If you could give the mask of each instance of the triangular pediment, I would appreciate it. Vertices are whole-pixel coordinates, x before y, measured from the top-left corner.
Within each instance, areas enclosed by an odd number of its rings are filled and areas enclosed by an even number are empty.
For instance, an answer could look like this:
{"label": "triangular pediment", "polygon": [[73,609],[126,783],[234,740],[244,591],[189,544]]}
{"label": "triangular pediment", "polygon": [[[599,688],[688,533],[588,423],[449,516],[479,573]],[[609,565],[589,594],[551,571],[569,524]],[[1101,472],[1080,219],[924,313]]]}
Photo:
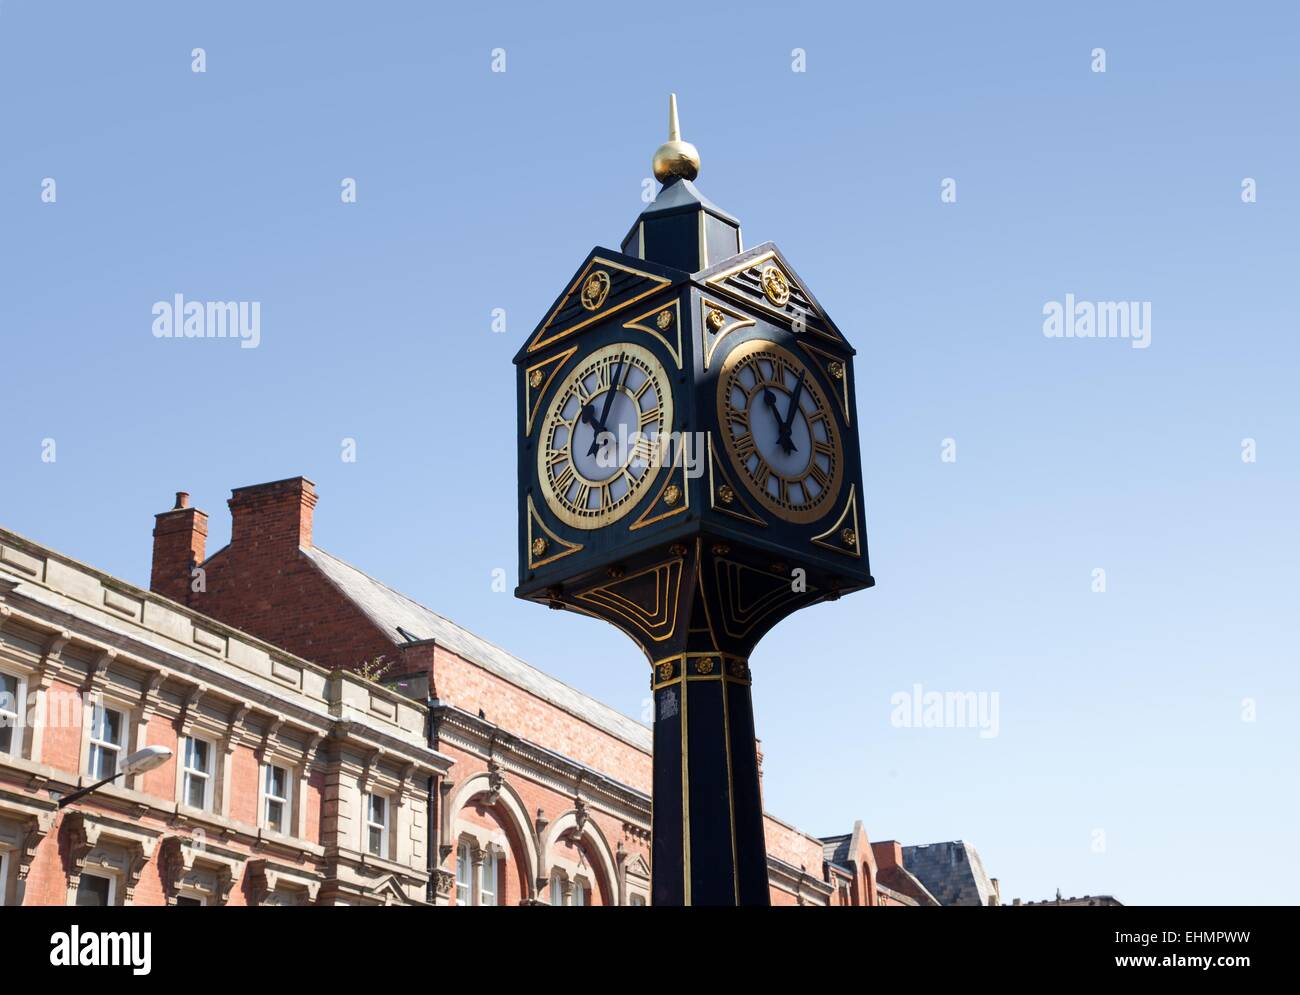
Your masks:
{"label": "triangular pediment", "polygon": [[568,342],[585,330],[615,315],[622,314],[648,297],[684,280],[687,274],[610,249],[598,248],[592,251],[543,319],[529,336],[527,343],[514,359],[516,364],[528,362],[545,350],[558,343]]}
{"label": "triangular pediment", "polygon": [[838,346],[849,356],[855,352],[803,281],[776,246],[768,241],[695,274],[693,279],[711,290],[790,326],[796,333],[805,334],[824,343]]}

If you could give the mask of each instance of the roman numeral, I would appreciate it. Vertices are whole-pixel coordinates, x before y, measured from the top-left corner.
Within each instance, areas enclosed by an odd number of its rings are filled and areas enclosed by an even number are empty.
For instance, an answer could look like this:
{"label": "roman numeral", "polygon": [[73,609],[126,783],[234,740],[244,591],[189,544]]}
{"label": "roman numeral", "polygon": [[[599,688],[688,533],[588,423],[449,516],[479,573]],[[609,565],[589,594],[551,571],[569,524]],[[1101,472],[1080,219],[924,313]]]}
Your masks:
{"label": "roman numeral", "polygon": [[830,483],[830,478],[826,471],[814,460],[810,467],[810,475],[823,489]]}
{"label": "roman numeral", "polygon": [[753,479],[756,485],[762,490],[766,490],[766,486],[772,472],[770,467],[764,462],[760,461],[753,473]]}
{"label": "roman numeral", "polygon": [[560,475],[554,479],[554,484],[557,494],[563,497],[567,496],[569,490],[576,477],[575,471],[573,465],[568,463],[564,468]]}
{"label": "roman numeral", "polygon": [[639,424],[643,429],[646,425],[659,419],[661,415],[661,408],[656,407],[642,413],[641,412]]}
{"label": "roman numeral", "polygon": [[632,460],[651,465],[658,459],[659,451],[657,443],[643,436],[637,439],[633,449]]}
{"label": "roman numeral", "polygon": [[746,461],[756,450],[755,440],[751,434],[747,433],[736,438],[733,442],[734,449],[738,460],[742,462]]}

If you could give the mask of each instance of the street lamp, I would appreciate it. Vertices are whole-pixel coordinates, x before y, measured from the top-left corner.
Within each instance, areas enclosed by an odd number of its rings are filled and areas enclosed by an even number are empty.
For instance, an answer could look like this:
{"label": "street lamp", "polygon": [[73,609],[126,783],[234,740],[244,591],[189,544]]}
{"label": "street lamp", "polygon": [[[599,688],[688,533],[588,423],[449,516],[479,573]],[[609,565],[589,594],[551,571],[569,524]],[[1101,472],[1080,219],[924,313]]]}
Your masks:
{"label": "street lamp", "polygon": [[151,770],[165,763],[172,755],[172,750],[163,746],[148,746],[125,758],[117,772],[95,783],[80,789],[60,799],[57,804],[58,808],[62,808],[113,781],[124,774],[137,774]]}

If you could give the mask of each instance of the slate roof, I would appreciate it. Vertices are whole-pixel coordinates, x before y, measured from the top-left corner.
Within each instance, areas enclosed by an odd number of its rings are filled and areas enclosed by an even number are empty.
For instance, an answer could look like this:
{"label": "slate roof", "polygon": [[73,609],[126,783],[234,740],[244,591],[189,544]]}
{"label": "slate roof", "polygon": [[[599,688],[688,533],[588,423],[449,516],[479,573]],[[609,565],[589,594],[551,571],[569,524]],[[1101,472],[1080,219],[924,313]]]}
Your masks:
{"label": "slate roof", "polygon": [[333,585],[397,644],[406,640],[398,631],[398,626],[418,639],[433,639],[438,645],[647,753],[652,751],[653,732],[635,720],[526,663],[519,658],[395,590],[317,546],[301,548],[301,552],[313,562]]}
{"label": "slate roof", "polygon": [[840,836],[822,837],[824,857],[826,861],[846,868],[850,862],[849,851],[851,834],[845,834]]}
{"label": "slate roof", "polygon": [[981,857],[972,845],[960,840],[924,845],[903,847],[904,866],[943,906],[988,906],[994,894],[992,884],[983,867]]}

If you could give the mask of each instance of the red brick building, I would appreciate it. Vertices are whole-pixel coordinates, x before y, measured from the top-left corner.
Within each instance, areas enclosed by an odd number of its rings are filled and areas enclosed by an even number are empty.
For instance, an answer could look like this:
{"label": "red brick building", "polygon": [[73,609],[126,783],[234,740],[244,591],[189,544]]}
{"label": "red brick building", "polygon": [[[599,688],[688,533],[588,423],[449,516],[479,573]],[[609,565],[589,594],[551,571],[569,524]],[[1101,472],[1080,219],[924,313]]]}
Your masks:
{"label": "red brick building", "polygon": [[[207,516],[178,494],[175,508],[156,516],[150,593],[0,529],[0,801],[0,902],[8,904],[500,904],[641,905],[649,902],[651,730],[384,585],[316,545],[313,533],[314,485],[301,477],[233,490],[231,543],[207,556]],[[818,839],[769,814],[765,822],[771,902],[775,905],[942,905],[906,867],[898,844],[871,844],[860,822],[846,835]],[[118,759],[143,745],[166,745],[174,754],[166,766],[101,789],[62,812],[54,797],[93,782]],[[388,668],[378,683],[352,670],[382,657]]]}
{"label": "red brick building", "polygon": [[[452,766],[452,760],[427,747],[427,707],[353,673],[325,668],[23,538],[0,529],[0,905],[146,905],[425,904],[428,895],[427,830],[430,790]],[[57,800],[120,770],[122,759],[145,746],[164,747],[172,754],[162,767],[118,779],[62,809]]]}

